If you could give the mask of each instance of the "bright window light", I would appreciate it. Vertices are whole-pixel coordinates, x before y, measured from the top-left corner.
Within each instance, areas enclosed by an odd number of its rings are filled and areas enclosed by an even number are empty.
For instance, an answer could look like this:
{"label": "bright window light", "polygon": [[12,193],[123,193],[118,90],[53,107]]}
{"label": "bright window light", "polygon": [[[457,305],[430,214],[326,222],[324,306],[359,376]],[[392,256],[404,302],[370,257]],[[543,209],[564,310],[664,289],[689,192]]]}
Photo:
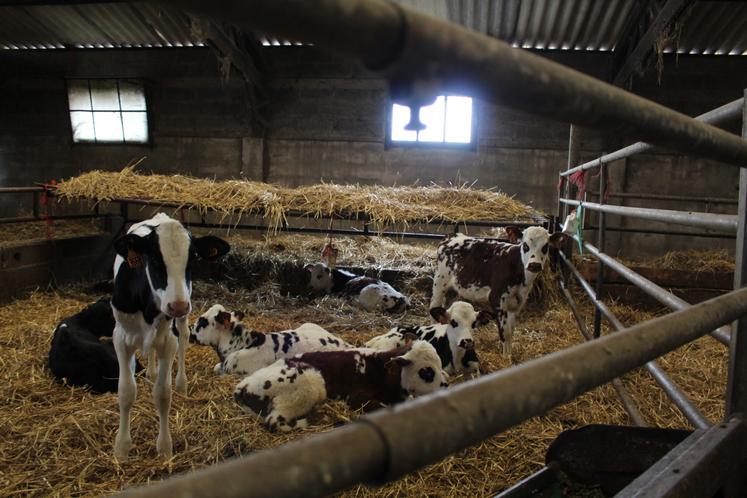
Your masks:
{"label": "bright window light", "polygon": [[433,104],[420,108],[419,121],[426,126],[421,130],[408,130],[404,127],[411,121],[410,107],[397,104],[392,104],[391,121],[391,133],[390,138],[392,142],[407,142],[453,144],[469,144],[472,140],[472,98],[461,96],[439,96]]}
{"label": "bright window light", "polygon": [[84,80],[68,80],[68,100],[74,143],[147,143],[149,138],[144,86],[141,81],[108,79]]}

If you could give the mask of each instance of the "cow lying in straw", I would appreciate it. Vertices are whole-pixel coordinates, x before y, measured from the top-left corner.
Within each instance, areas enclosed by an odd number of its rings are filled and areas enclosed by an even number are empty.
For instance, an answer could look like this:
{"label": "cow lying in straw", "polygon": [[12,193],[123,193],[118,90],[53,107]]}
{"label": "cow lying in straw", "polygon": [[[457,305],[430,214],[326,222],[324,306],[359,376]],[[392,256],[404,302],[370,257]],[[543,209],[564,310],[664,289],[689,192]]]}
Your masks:
{"label": "cow lying in straw", "polygon": [[[89,386],[94,393],[117,392],[119,368],[114,346],[111,340],[100,340],[112,336],[115,325],[111,304],[107,297],[88,306],[73,316],[63,319],[55,329],[49,353],[49,365],[52,373],[56,379],[73,386]],[[140,363],[136,362],[136,371],[142,370]]]}
{"label": "cow lying in straw", "polygon": [[447,386],[447,374],[441,370],[441,361],[433,347],[425,341],[414,341],[398,348],[382,352],[367,350],[328,351],[303,354],[293,358],[281,360],[248,376],[237,385],[233,396],[244,409],[261,417],[270,430],[289,431],[296,427],[307,427],[306,416],[317,403],[329,398],[343,399],[353,408],[371,409],[400,402],[410,397],[426,394]]}
{"label": "cow lying in straw", "polygon": [[337,268],[331,269],[324,263],[308,264],[305,268],[310,274],[309,286],[315,291],[342,295],[347,297],[367,311],[379,310],[394,313],[403,312],[409,305],[409,299],[396,290],[389,284],[379,279],[354,274]]}
{"label": "cow lying in straw", "polygon": [[433,345],[441,360],[443,369],[449,374],[464,372],[470,374],[479,374],[479,362],[475,349],[472,331],[492,319],[492,314],[484,311],[476,312],[471,304],[461,301],[455,301],[447,311],[441,307],[430,309],[431,314],[439,323],[434,325],[418,326],[401,326],[393,328],[387,333],[373,338],[367,342],[364,346],[379,350],[386,350],[404,345],[406,341],[406,337],[409,333]]}
{"label": "cow lying in straw", "polygon": [[269,333],[263,333],[248,329],[241,322],[244,316],[243,312],[228,312],[221,304],[215,304],[201,316],[193,327],[190,336],[191,341],[213,347],[221,361],[214,368],[216,373],[250,374],[273,363],[278,359],[291,357],[302,353],[325,350],[338,350],[354,347],[314,323],[306,323],[293,330]]}
{"label": "cow lying in straw", "polygon": [[443,306],[448,288],[455,290],[460,297],[478,304],[488,305],[495,317],[504,356],[510,356],[513,330],[517,316],[525,304],[535,280],[547,261],[550,246],[560,247],[564,234],[556,233],[550,235],[543,227],[530,227],[523,231],[515,227],[506,227],[511,242],[470,237],[460,234],[446,237],[440,244],[437,251],[437,268],[434,278],[431,309]]}

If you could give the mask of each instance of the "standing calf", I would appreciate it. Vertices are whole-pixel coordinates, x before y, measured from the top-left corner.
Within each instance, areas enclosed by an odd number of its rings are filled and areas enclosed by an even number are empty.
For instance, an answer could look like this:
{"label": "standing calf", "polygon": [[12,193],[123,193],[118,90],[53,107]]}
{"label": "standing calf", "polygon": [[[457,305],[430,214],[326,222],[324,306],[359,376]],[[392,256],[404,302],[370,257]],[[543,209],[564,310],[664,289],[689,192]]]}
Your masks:
{"label": "standing calf", "polygon": [[543,227],[529,227],[524,232],[515,227],[507,227],[508,236],[517,243],[507,243],[496,240],[468,237],[462,234],[447,237],[439,246],[437,252],[437,269],[434,278],[431,309],[443,306],[448,288],[452,288],[462,298],[483,305],[487,305],[495,316],[504,356],[510,356],[512,336],[516,317],[525,304],[535,279],[547,261],[550,246],[560,247],[564,234],[556,233],[550,235]]}
{"label": "standing calf", "polygon": [[368,311],[381,310],[394,313],[403,312],[409,305],[409,299],[400,293],[387,283],[375,278],[356,275],[350,272],[336,268],[331,270],[325,263],[307,264],[305,268],[310,274],[310,287],[315,291],[344,295],[352,299],[360,306]]}
{"label": "standing calf", "polygon": [[[114,245],[117,255],[114,264],[114,286],[112,298],[112,307],[115,320],[113,339],[119,365],[118,391],[119,395],[120,421],[114,447],[114,455],[121,460],[127,458],[131,446],[130,427],[130,412],[137,392],[132,365],[135,351],[139,350],[147,356],[153,347],[158,363],[157,377],[153,389],[154,402],[159,416],[159,432],[157,440],[158,455],[171,456],[172,442],[168,424],[168,414],[171,402],[171,370],[178,343],[171,327],[177,331],[180,339],[179,347],[186,347],[189,332],[186,321],[191,308],[191,267],[197,258],[213,260],[227,253],[230,246],[221,239],[210,236],[195,238],[177,221],[160,212],[151,219],[133,225],[126,234],[115,241]],[[186,388],[186,376],[182,368],[177,380],[177,387]]]}
{"label": "standing calf", "polygon": [[[115,326],[115,322],[109,298],[105,298],[93,303],[71,317],[63,319],[55,329],[49,353],[49,363],[50,369],[56,379],[61,381],[65,379],[67,384],[74,386],[89,386],[94,393],[117,392],[119,370],[117,358],[112,340],[101,340],[102,337],[111,338]],[[137,362],[136,371],[142,370],[142,366]]]}
{"label": "standing calf", "polygon": [[214,368],[216,373],[250,374],[259,369],[267,366],[282,358],[287,358],[303,353],[324,350],[340,350],[354,347],[315,324],[307,322],[296,329],[270,333],[263,333],[248,329],[240,322],[245,314],[241,312],[227,312],[221,304],[215,304],[200,317],[191,332],[190,340],[203,345],[212,346],[221,361]]}
{"label": "standing calf", "polygon": [[441,362],[435,350],[428,342],[414,341],[404,346],[385,352],[358,350],[313,352],[278,361],[247,377],[237,385],[234,394],[236,401],[246,409],[262,418],[270,430],[289,431],[295,427],[307,427],[305,417],[317,403],[329,398],[343,399],[353,408],[375,409],[383,404],[389,405],[403,401],[409,397],[423,395],[447,386],[447,376],[441,369]]}
{"label": "standing calf", "polygon": [[440,324],[421,326],[401,326],[393,328],[387,333],[373,338],[367,342],[364,346],[379,350],[386,350],[404,345],[406,341],[406,334],[412,334],[422,340],[430,343],[435,349],[441,360],[443,369],[449,374],[464,372],[470,374],[479,372],[479,361],[475,350],[472,332],[478,326],[486,323],[493,318],[492,314],[484,311],[476,312],[471,304],[461,301],[455,301],[447,311],[441,307],[431,309],[430,313]]}

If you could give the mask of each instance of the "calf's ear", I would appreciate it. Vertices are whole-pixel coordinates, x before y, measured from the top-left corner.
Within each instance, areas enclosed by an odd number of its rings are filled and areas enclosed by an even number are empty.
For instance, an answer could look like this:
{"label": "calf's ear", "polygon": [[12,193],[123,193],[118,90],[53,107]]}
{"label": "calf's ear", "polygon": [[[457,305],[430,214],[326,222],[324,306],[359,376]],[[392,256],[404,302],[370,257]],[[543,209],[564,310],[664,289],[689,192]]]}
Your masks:
{"label": "calf's ear", "polygon": [[236,316],[237,320],[242,321],[245,317],[245,313],[242,311],[235,311],[234,314]]}
{"label": "calf's ear", "polygon": [[230,329],[231,325],[231,314],[224,311],[220,311],[216,316],[215,321],[219,324],[226,329]]}
{"label": "calf's ear", "polygon": [[568,235],[561,232],[557,232],[550,235],[549,241],[551,245],[557,249],[560,249],[565,240],[567,236]]}
{"label": "calf's ear", "polygon": [[230,245],[223,240],[217,237],[209,235],[193,239],[193,242],[200,257],[208,261],[217,259],[222,256],[228,253],[230,249]]}
{"label": "calf's ear", "polygon": [[143,255],[147,250],[147,242],[145,238],[135,234],[127,234],[115,240],[113,245],[116,252],[118,254],[124,258],[132,257],[133,253],[137,255]]}
{"label": "calf's ear", "polygon": [[496,318],[494,314],[492,312],[488,311],[480,311],[477,316],[477,320],[476,320],[479,325],[483,325],[488,323]]}
{"label": "calf's ear", "polygon": [[405,345],[409,345],[414,341],[418,339],[418,337],[414,334],[410,332],[408,332],[404,334],[403,338],[405,342]]}
{"label": "calf's ear", "polygon": [[514,244],[518,243],[521,239],[523,235],[523,231],[519,227],[515,226],[506,226],[505,229],[510,243]]}
{"label": "calf's ear", "polygon": [[312,264],[308,264],[304,266],[304,270],[308,271],[309,272],[313,272],[314,268],[314,265]]}
{"label": "calf's ear", "polygon": [[412,361],[408,359],[403,356],[399,356],[391,359],[388,363],[399,365],[400,367],[404,367],[412,364]]}
{"label": "calf's ear", "polygon": [[438,322],[442,324],[448,324],[451,320],[449,315],[447,311],[442,307],[435,307],[429,310],[430,315]]}

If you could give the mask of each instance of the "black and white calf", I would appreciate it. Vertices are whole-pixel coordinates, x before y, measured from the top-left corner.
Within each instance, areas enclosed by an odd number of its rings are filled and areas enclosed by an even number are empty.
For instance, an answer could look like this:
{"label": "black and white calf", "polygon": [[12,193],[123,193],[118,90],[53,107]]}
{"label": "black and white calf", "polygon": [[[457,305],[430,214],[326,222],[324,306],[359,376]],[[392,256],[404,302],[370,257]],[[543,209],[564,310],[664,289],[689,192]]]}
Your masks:
{"label": "black and white calf", "polygon": [[[126,234],[115,241],[114,245],[117,255],[114,264],[114,286],[112,298],[112,307],[115,320],[113,339],[119,365],[119,381],[118,385],[120,416],[119,428],[115,439],[114,454],[120,460],[126,458],[131,447],[130,426],[130,413],[137,391],[132,367],[135,350],[140,350],[146,357],[153,348],[158,362],[158,370],[153,390],[154,402],[159,416],[158,455],[172,455],[172,442],[168,424],[168,414],[171,402],[171,370],[177,347],[185,349],[189,334],[186,319],[191,309],[191,268],[196,258],[214,260],[228,252],[230,246],[218,237],[209,236],[194,238],[182,224],[160,212],[151,219],[133,225]],[[181,365],[176,387],[186,391],[186,376]],[[180,340],[171,332],[173,326]]]}
{"label": "black and white calf", "polygon": [[367,342],[364,346],[379,350],[386,350],[401,346],[406,343],[406,334],[412,334],[422,340],[432,344],[440,357],[444,370],[450,375],[456,373],[479,374],[479,361],[475,350],[473,332],[478,326],[489,322],[493,317],[491,313],[483,311],[477,312],[471,304],[461,301],[456,301],[446,310],[441,307],[431,309],[430,314],[440,323],[423,326],[403,326],[392,328],[389,332],[373,338]]}
{"label": "black and white calf", "polygon": [[466,236],[462,234],[447,237],[439,246],[437,252],[437,267],[434,279],[431,309],[443,307],[448,288],[455,290],[460,297],[478,304],[487,305],[495,316],[504,356],[510,356],[513,329],[516,317],[525,304],[534,282],[547,261],[550,246],[560,247],[564,236],[560,232],[550,235],[543,227],[530,227],[522,232],[516,227],[506,227],[509,236],[515,243]]}
{"label": "black and white calf", "polygon": [[273,363],[279,359],[292,357],[298,354],[315,351],[348,349],[354,347],[314,323],[306,323],[295,329],[269,333],[263,333],[248,329],[241,322],[244,316],[243,312],[228,312],[221,304],[215,304],[200,317],[192,329],[190,340],[197,343],[213,347],[221,361],[214,367],[215,373],[250,374]]}
{"label": "black and white calf", "polygon": [[404,346],[388,351],[355,350],[314,352],[280,360],[248,376],[237,385],[234,394],[236,401],[244,408],[262,418],[270,430],[288,431],[294,428],[307,426],[306,416],[317,403],[329,398],[345,400],[352,408],[371,409],[400,402],[410,397],[423,395],[447,386],[447,375],[441,370],[441,361],[432,345],[423,341],[414,341]]}
{"label": "black and white calf", "polygon": [[[112,341],[107,339],[112,336],[115,325],[110,299],[104,298],[88,306],[73,316],[63,319],[55,329],[49,353],[49,363],[50,369],[56,379],[73,386],[89,386],[94,393],[117,392],[119,370],[117,358]],[[136,362],[136,371],[142,370],[142,366]]]}
{"label": "black and white calf", "polygon": [[403,312],[409,305],[409,299],[393,288],[390,284],[375,278],[357,275],[347,271],[335,268],[331,270],[325,263],[307,264],[305,268],[310,274],[310,280],[309,285],[314,291],[328,293],[344,295],[350,298],[357,304],[367,311],[380,310],[395,313]]}

